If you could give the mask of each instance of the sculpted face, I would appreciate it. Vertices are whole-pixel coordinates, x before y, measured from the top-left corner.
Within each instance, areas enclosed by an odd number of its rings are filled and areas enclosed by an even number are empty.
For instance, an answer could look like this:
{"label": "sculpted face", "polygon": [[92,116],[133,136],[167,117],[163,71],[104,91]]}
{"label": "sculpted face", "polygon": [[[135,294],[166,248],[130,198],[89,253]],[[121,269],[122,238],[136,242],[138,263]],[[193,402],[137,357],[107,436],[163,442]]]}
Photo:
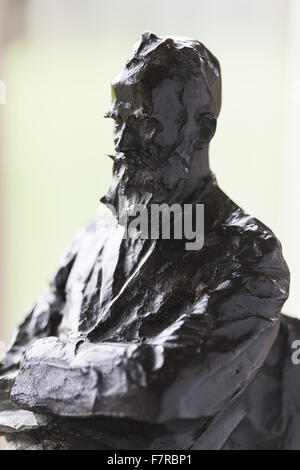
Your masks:
{"label": "sculpted face", "polygon": [[[150,201],[161,202],[174,198],[179,200],[186,188],[192,172],[201,178],[209,172],[208,164],[204,157],[201,162],[201,152],[208,144],[214,134],[216,126],[216,106],[201,62],[191,65],[190,73],[185,64],[180,64],[182,60],[188,61],[192,51],[195,61],[200,52],[182,42],[175,43],[172,39],[155,39],[150,53],[145,46],[127,64],[114,79],[112,85],[112,105],[106,116],[114,119],[114,140],[116,152],[114,158],[114,179],[105,199],[116,208],[118,196],[126,196],[133,203],[146,204]],[[143,42],[142,38],[139,48]]]}

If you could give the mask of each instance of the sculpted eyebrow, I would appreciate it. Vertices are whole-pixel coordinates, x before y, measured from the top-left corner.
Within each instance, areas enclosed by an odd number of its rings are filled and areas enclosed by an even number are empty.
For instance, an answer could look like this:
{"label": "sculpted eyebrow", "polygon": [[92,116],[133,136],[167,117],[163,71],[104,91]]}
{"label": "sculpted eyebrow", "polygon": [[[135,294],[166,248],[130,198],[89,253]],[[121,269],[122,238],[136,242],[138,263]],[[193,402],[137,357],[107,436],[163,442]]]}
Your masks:
{"label": "sculpted eyebrow", "polygon": [[110,110],[105,113],[104,117],[107,118],[118,119],[122,119],[122,118],[118,111],[114,109],[112,110]]}

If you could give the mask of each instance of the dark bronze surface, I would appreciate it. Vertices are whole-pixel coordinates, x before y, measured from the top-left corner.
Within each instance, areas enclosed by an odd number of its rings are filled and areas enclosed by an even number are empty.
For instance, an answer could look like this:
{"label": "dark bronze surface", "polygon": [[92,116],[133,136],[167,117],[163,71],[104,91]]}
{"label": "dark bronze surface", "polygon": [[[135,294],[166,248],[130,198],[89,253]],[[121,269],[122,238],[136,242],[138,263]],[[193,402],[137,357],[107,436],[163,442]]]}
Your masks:
{"label": "dark bronze surface", "polygon": [[[64,256],[58,271],[16,333],[0,374],[0,431],[9,438],[12,448],[154,449],[288,448],[300,448],[300,397],[299,390],[300,368],[291,363],[291,340],[300,336],[299,322],[285,317],[280,326],[281,308],[288,296],[289,272],[282,255],[280,243],[267,227],[241,209],[220,190],[208,164],[208,145],[214,134],[221,103],[221,75],[217,59],[198,41],[174,38],[160,38],[151,33],[144,33],[136,45],[133,57],[115,78],[112,85],[113,101],[107,116],[115,119],[114,136],[116,149],[112,184],[102,201],[119,209],[119,196],[126,196],[128,205],[119,212],[119,224],[113,216],[100,217],[78,232]],[[123,240],[124,228],[120,221],[130,206],[139,203],[146,208],[154,203],[205,204],[205,241],[202,250],[186,251],[185,240],[143,239],[136,235]]]}

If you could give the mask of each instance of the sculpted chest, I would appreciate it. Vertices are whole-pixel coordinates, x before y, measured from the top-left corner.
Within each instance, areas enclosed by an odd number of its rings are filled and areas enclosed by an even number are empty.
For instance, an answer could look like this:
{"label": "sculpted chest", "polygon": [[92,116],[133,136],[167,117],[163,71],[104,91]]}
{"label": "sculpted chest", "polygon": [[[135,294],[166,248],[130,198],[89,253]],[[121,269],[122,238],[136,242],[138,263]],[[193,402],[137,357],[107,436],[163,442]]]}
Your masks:
{"label": "sculpted chest", "polygon": [[[74,330],[85,333],[92,331],[93,336],[100,340],[127,341],[143,341],[153,338],[162,332],[192,308],[196,299],[208,292],[215,280],[223,276],[225,272],[234,262],[232,255],[232,246],[239,248],[239,237],[213,232],[207,237],[205,245],[201,250],[189,252],[185,250],[184,242],[180,240],[158,240],[122,239],[122,227],[112,227],[105,233],[98,222],[94,231],[86,234],[80,246],[66,285],[66,299],[60,331],[64,334]],[[175,244],[170,258],[169,243]]]}

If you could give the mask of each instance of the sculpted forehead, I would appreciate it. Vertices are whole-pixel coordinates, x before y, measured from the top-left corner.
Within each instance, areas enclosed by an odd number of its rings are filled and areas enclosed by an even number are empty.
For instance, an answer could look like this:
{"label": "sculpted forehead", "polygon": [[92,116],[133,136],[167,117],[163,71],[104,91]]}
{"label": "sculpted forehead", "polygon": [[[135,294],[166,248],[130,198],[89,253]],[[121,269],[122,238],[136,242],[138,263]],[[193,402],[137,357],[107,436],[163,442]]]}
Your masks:
{"label": "sculpted forehead", "polygon": [[137,71],[137,67],[130,66],[132,67],[124,67],[115,77],[112,82],[112,91],[113,107],[121,108],[126,111],[148,108],[151,104],[151,92],[143,83],[141,73],[141,69]]}
{"label": "sculpted forehead", "polygon": [[150,114],[164,114],[170,112],[176,108],[186,107],[188,109],[198,109],[204,111],[209,111],[211,104],[211,97],[204,78],[201,80],[190,76],[183,79],[175,74],[167,75],[157,67],[153,67],[149,70],[132,65],[130,68],[125,67],[121,70],[112,82],[112,96],[115,107],[119,107],[128,111],[140,110]]}
{"label": "sculpted forehead", "polygon": [[119,88],[125,86],[133,86],[138,84],[141,79],[141,77],[144,67],[143,61],[135,61],[131,60],[130,62],[117,73],[112,82],[112,88]]}

